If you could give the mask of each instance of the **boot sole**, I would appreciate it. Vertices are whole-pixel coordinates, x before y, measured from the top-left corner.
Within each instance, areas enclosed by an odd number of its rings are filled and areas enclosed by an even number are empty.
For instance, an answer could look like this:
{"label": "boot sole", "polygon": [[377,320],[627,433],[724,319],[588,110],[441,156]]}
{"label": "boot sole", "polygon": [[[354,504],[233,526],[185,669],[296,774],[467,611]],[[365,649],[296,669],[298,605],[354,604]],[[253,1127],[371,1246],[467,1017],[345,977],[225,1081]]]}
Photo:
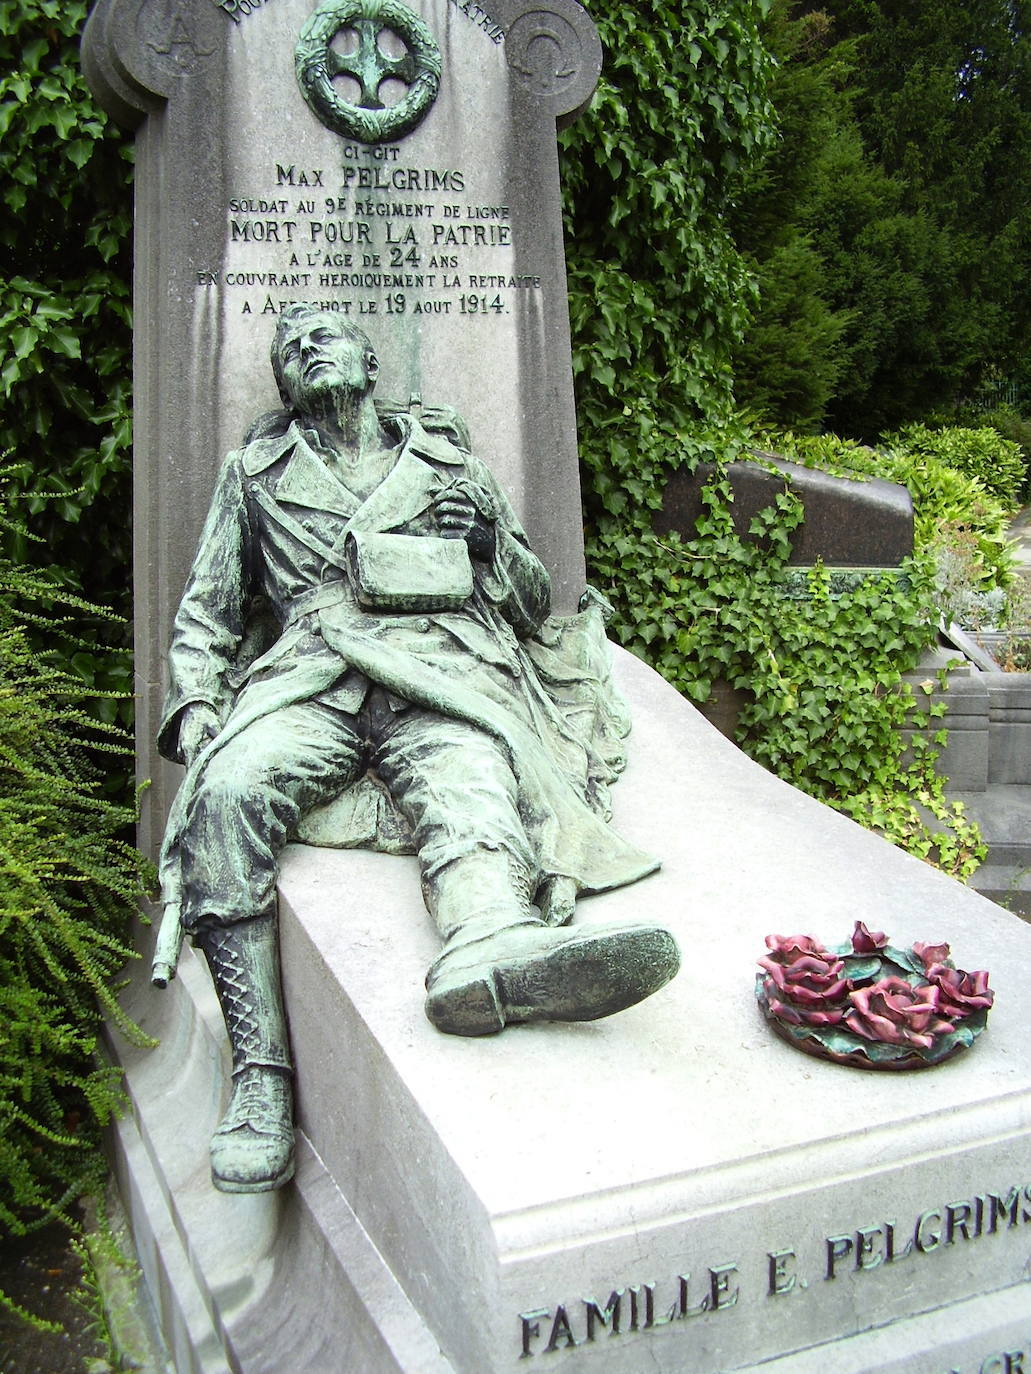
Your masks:
{"label": "boot sole", "polygon": [[552,949],[500,961],[493,967],[471,969],[464,977],[460,971],[431,989],[425,1005],[428,1018],[441,1032],[469,1036],[498,1033],[505,1025],[541,1021],[582,1021],[600,1019],[634,1005],[662,988],[679,971],[680,954],[673,936],[663,929],[630,927],[622,930],[593,933],[587,928]]}
{"label": "boot sole", "polygon": [[212,1169],[211,1174],[212,1183],[216,1190],[226,1193],[239,1194],[268,1192],[279,1188],[291,1180],[295,1172],[295,1159],[292,1153],[289,1161],[282,1171],[274,1177],[249,1181],[241,1181],[223,1178]]}

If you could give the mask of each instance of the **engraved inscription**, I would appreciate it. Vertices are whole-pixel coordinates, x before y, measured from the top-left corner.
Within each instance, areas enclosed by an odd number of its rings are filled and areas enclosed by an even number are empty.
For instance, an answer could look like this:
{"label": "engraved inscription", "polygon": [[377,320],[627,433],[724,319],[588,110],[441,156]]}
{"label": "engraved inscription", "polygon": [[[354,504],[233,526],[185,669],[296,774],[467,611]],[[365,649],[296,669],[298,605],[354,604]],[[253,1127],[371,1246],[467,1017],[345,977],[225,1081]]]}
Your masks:
{"label": "engraved inscription", "polygon": [[[726,1263],[708,1268],[704,1278],[696,1282],[689,1273],[680,1274],[663,1290],[655,1283],[642,1283],[612,1290],[604,1304],[597,1298],[582,1298],[578,1304],[558,1304],[554,1309],[538,1308],[519,1314],[521,1338],[521,1358],[592,1343],[603,1333],[613,1336],[651,1330],[714,1312],[724,1311],[736,1306],[739,1298],[737,1263]],[[538,1347],[547,1332],[547,1342]]]}
{"label": "engraved inscription", "polygon": [[461,167],[417,166],[405,161],[398,145],[372,146],[346,142],[338,167],[311,167],[283,158],[270,163],[264,184],[237,188],[226,204],[227,255],[223,271],[196,269],[197,289],[227,291],[230,310],[243,315],[277,315],[290,304],[302,299],[347,315],[448,316],[470,322],[511,314],[522,298],[543,288],[542,275],[514,269],[515,235],[511,207],[477,192],[477,172]]}
{"label": "engraved inscription", "polygon": [[[741,1274],[755,1270],[736,1261],[708,1266],[700,1276],[697,1270],[678,1273],[671,1282],[648,1281],[612,1287],[606,1300],[597,1295],[528,1309],[518,1314],[520,1358],[527,1359],[558,1350],[592,1346],[598,1339],[648,1331],[697,1318],[709,1319],[756,1299],[797,1302],[799,1295],[811,1290],[807,1273],[819,1282],[841,1282],[843,1278],[866,1274],[903,1262],[920,1263],[920,1257],[977,1242],[1031,1224],[1031,1183],[950,1202],[920,1212],[908,1226],[888,1219],[824,1237],[822,1255],[804,1255],[798,1247],[782,1247],[765,1251],[765,1282],[748,1292]],[[943,1370],[928,1365],[926,1374],[1031,1374],[1031,1354],[1025,1349],[990,1353],[977,1367]]]}
{"label": "engraved inscription", "polygon": [[260,9],[269,0],[214,0],[215,5],[229,16],[238,25],[241,21],[241,16],[246,16]]}
{"label": "engraved inscription", "polygon": [[496,44],[504,43],[506,29],[485,10],[471,0],[449,0],[450,4],[454,5],[457,10],[462,13],[481,30]]}
{"label": "engraved inscription", "polygon": [[976,1365],[970,1365],[959,1368],[952,1366],[944,1370],[936,1370],[933,1374],[1031,1374],[1031,1339],[1021,1348],[995,1352],[986,1356]]}

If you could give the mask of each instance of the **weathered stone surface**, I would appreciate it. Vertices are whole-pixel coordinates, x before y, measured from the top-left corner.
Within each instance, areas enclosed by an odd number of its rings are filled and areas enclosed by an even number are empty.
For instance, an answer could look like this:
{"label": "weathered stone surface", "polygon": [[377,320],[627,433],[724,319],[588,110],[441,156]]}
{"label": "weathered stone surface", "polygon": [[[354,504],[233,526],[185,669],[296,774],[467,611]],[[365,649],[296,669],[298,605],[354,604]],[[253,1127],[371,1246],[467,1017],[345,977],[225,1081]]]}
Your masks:
{"label": "weathered stone surface", "polygon": [[[803,502],[806,519],[792,537],[791,564],[811,565],[820,560],[832,567],[895,567],[913,552],[912,503],[906,488],[882,480],[850,481],[764,454],[763,460],[779,470],[783,478],[756,463],[740,462],[729,465],[729,476],[735,499],[732,511],[736,531],[744,537],[755,514],[769,505],[787,483]],[[652,518],[655,531],[660,535],[675,531],[687,540],[693,536],[696,522],[701,513],[700,490],[712,473],[712,466],[704,464],[693,474],[678,470],[669,477],[661,510]]]}
{"label": "weathered stone surface", "polygon": [[[904,678],[914,694],[916,710],[944,707],[944,714],[934,724],[948,732],[947,741],[940,754],[937,770],[958,790],[983,790],[989,783],[989,709],[987,688],[982,674],[953,649],[942,646],[926,651],[915,669]],[[943,669],[947,672],[944,687],[938,675]]]}
{"label": "weathered stone surface", "polygon": [[1002,671],[991,651],[1000,649],[1001,635],[968,636],[950,626],[949,638],[971,657],[967,670],[950,673],[946,688],[935,687],[932,699],[946,704],[941,724],[949,734],[937,768],[946,778],[947,796],[962,803],[969,818],[976,822],[989,853],[969,882],[976,890],[1015,911],[1031,915],[1031,673]]}
{"label": "weathered stone surface", "polygon": [[[459,1041],[434,1034],[411,987],[436,947],[412,861],[383,855],[289,850],[283,878],[285,979],[295,1016],[301,1134],[297,1182],[276,1198],[225,1199],[210,1192],[203,1153],[220,1106],[215,1009],[191,959],[183,974],[198,1011],[144,994],[130,1008],[164,1038],[157,1053],[126,1052],[135,1116],[119,1125],[123,1150],[145,1155],[147,1176],[125,1169],[139,1229],[161,1232],[141,1250],[171,1327],[190,1325],[197,1351],[224,1342],[223,1362],[253,1374],[296,1368],[482,1374],[550,1367],[620,1374],[640,1368],[706,1374],[733,1368],[905,1374],[976,1370],[997,1352],[1026,1349],[1031,1064],[1025,1052],[1024,970],[1031,955],[1031,928],[752,765],[639,661],[620,654],[617,669],[638,721],[630,768],[615,795],[617,826],[665,854],[664,870],[635,886],[583,904],[588,922],[662,913],[688,955],[682,975],[648,1002],[606,1023],[516,1029],[493,1041]],[[902,942],[949,940],[961,967],[988,967],[998,996],[985,1033],[965,1057],[921,1074],[867,1074],[808,1059],[769,1034],[756,1008],[751,984],[766,933],[812,933],[828,941],[846,938],[856,918]],[[620,1333],[587,1339],[587,1298],[604,1307],[621,1290]],[[680,1275],[688,1275],[689,1316],[659,1325],[680,1297]],[[576,1348],[560,1333],[546,1355],[561,1304]],[[195,1354],[176,1368],[220,1368]],[[647,1285],[654,1285],[653,1326],[646,1327]],[[530,1357],[521,1360],[523,1312],[527,1321]],[[886,1262],[887,1222],[893,1226],[894,1259]]]}
{"label": "weathered stone surface", "polygon": [[[924,702],[946,708],[936,723],[948,733],[936,767],[946,780],[947,796],[962,803],[969,817],[978,824],[989,855],[969,881],[976,890],[1016,911],[1031,912],[1031,713],[1031,673],[1002,671],[993,651],[1000,653],[1005,636],[999,633],[970,634],[953,625],[941,634],[941,647],[929,651],[907,679]],[[950,668],[944,687],[937,679],[939,669]],[[931,689],[926,696],[920,684]]]}
{"label": "weathered stone surface", "polygon": [[982,790],[954,790],[950,781],[948,796],[962,803],[969,818],[976,822],[988,849],[987,860],[975,871],[970,883],[977,891],[1031,920],[1031,783],[993,784]]}

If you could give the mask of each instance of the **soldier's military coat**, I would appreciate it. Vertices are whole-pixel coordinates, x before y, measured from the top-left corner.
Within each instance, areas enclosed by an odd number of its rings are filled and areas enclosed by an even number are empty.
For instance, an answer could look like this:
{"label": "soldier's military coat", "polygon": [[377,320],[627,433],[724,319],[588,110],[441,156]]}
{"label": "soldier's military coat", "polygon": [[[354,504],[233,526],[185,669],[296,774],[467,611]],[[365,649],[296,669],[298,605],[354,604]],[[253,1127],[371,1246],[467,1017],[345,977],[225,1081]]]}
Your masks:
{"label": "soldier's military coat", "polygon": [[[619,767],[594,737],[594,719],[583,703],[604,686],[584,660],[563,670],[556,621],[550,620],[548,575],[530,548],[507,500],[484,463],[404,413],[383,420],[398,442],[397,463],[366,500],[356,497],[319,454],[317,436],[294,423],[281,434],[254,441],[228,456],[221,470],[196,559],[176,620],[169,658],[170,686],[158,745],[167,757],[178,758],[179,715],[190,702],[208,703],[222,722],[222,731],[192,763],[170,816],[162,864],[166,904],[179,895],[179,832],[192,789],[207,762],[244,728],[293,703],[317,699],[352,715],[359,712],[372,686],[382,687],[399,710],[408,704],[471,723],[502,742],[517,782],[519,813],[538,864],[537,883],[556,875],[572,878],[578,891],[599,891],[634,880],[658,866],[653,859],[626,843],[604,821],[604,785]],[[351,531],[438,536],[433,504],[457,482],[495,516],[496,548],[490,563],[473,560],[474,592],[458,610],[420,612],[363,610],[350,579],[345,544]],[[256,596],[270,608],[279,632],[274,644],[250,663],[242,653]]]}

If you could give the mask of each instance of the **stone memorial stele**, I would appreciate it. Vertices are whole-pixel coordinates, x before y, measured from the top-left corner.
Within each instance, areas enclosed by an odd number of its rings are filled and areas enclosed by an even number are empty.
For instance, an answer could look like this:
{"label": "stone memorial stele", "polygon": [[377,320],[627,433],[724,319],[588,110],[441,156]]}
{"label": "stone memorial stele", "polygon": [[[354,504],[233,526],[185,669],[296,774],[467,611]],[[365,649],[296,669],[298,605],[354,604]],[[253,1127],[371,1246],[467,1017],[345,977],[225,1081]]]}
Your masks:
{"label": "stone memorial stele", "polygon": [[[588,102],[602,60],[594,26],[575,0],[99,0],[84,35],[83,65],[104,106],[137,129],[135,275],[137,697],[141,776],[150,778],[140,840],[156,853],[167,828],[166,889],[214,964],[222,1001],[192,948],[160,995],[142,967],[126,993],[129,1009],[162,1043],[147,1053],[111,1041],[133,1108],[112,1130],[112,1157],[159,1325],[176,1371],[512,1374],[518,1370],[933,1374],[1031,1370],[1031,1070],[1022,971],[1031,965],[1031,931],[1017,919],[757,768],[642,663],[616,650],[610,672],[583,566],[555,130]],[[771,931],[838,942],[859,919],[903,946],[948,941],[959,968],[989,968],[996,997],[988,1028],[967,1054],[919,1074],[870,1075],[809,1058],[769,1035],[752,996],[755,967]],[[483,972],[450,955],[449,930],[494,907],[500,890],[549,956],[544,988],[509,948]],[[236,970],[271,969],[274,888],[290,1059],[272,977],[249,978],[258,1019],[237,1018]],[[218,1143],[279,1093],[273,1148],[239,1152]],[[291,710],[320,716],[306,764],[320,779],[297,798],[298,734],[275,732]],[[423,765],[450,731],[456,804],[416,801],[438,772]],[[498,877],[494,809],[507,791],[524,860]],[[433,883],[475,835],[487,870],[448,893]],[[255,887],[249,920],[209,921],[220,882]],[[272,792],[282,833],[257,865],[251,810]],[[621,694],[634,722],[608,825],[600,817],[624,752]],[[174,919],[157,953],[163,981],[172,975]],[[336,411],[307,404],[321,372]],[[360,719],[358,732],[323,731],[326,715]],[[485,800],[469,790],[485,767],[495,778]],[[256,1065],[261,1090],[229,1085]],[[514,957],[516,991],[494,971]],[[605,953],[583,977],[580,953]]]}

